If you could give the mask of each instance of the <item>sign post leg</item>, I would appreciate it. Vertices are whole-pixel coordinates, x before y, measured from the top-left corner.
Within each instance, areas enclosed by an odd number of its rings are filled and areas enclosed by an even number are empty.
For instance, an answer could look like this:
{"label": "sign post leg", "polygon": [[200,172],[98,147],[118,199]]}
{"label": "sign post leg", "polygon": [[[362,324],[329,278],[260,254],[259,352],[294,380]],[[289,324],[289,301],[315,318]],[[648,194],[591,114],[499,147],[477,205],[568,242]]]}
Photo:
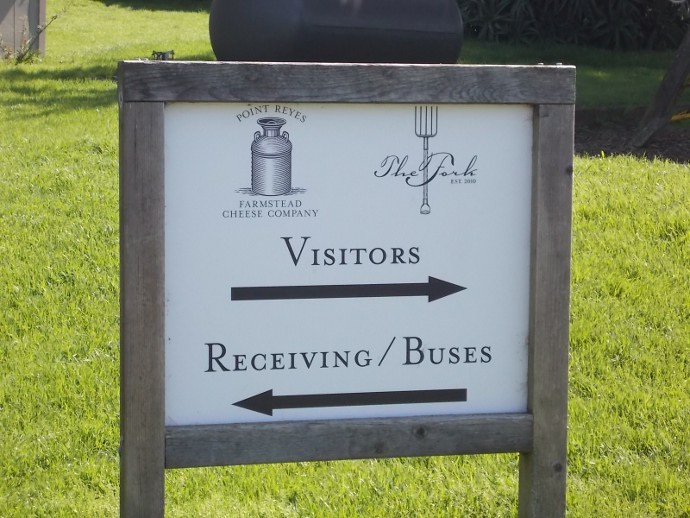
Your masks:
{"label": "sign post leg", "polygon": [[568,341],[572,192],[572,172],[574,107],[570,105],[540,105],[535,108],[534,131],[534,168],[532,198],[532,243],[539,242],[540,246],[532,246],[529,343],[528,364],[528,409],[534,417],[533,450],[520,456],[519,516],[523,518],[565,517],[566,498]]}
{"label": "sign post leg", "polygon": [[120,515],[127,518],[140,517],[155,518],[164,516],[165,431],[164,426],[164,306],[163,259],[164,255],[163,226],[163,163],[158,158],[163,155],[163,103],[124,103],[121,109],[121,154],[120,158],[121,218],[121,389]]}

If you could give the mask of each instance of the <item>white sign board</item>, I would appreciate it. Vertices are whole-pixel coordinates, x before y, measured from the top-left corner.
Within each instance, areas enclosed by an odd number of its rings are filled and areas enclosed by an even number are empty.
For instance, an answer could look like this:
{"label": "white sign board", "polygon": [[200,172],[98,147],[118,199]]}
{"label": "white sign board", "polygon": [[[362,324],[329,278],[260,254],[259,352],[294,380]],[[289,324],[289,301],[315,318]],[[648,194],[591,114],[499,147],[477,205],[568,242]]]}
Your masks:
{"label": "white sign board", "polygon": [[526,105],[487,105],[261,103],[168,103],[165,108],[165,420],[167,426],[275,421],[454,414],[521,413],[527,410],[527,365],[529,309],[533,107]]}

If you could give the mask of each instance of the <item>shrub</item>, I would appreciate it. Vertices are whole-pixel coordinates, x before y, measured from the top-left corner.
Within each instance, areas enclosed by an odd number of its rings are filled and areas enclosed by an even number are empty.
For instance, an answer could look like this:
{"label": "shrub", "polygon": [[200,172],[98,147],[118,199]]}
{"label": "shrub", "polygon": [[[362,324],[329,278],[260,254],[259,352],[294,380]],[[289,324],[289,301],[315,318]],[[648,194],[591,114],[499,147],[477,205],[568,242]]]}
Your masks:
{"label": "shrub", "polygon": [[690,0],[477,0],[458,0],[463,16],[467,36],[483,40],[522,43],[539,41],[589,45],[612,49],[664,49],[677,47],[690,23]]}

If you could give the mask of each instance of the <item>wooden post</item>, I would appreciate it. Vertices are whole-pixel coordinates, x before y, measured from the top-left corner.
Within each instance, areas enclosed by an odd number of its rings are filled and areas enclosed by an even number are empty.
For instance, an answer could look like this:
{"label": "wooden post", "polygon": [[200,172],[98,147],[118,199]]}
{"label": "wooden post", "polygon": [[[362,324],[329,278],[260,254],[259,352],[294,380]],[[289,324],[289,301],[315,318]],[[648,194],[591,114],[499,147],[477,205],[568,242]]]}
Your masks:
{"label": "wooden post", "polygon": [[[46,24],[46,0],[28,0],[24,1],[6,0],[0,3],[0,34],[4,45],[13,51],[17,51],[23,46],[24,40],[35,37],[38,27]],[[32,46],[32,50],[43,56],[45,51],[45,34],[42,32]]]}
{"label": "wooden post", "polygon": [[671,65],[667,71],[651,104],[643,117],[638,131],[632,141],[633,146],[640,147],[644,145],[664,126],[670,122],[673,108],[676,102],[685,86],[685,82],[690,74],[690,27],[684,37]]}
{"label": "wooden post", "polygon": [[154,518],[164,516],[164,469],[165,457],[164,416],[164,289],[163,268],[164,252],[163,229],[163,137],[162,133],[163,103],[123,103],[121,107],[120,206],[121,218],[121,392],[120,513],[123,518]]}
{"label": "wooden post", "polygon": [[[36,15],[37,17],[36,27],[46,25],[46,0],[38,0],[37,11]],[[39,35],[38,40],[36,44],[36,49],[41,57],[45,56],[46,37],[44,29]]]}
{"label": "wooden post", "polygon": [[520,455],[519,517],[524,518],[565,517],[566,491],[568,342],[572,191],[572,165],[574,105],[542,105],[535,108],[534,133],[535,137],[534,146],[535,153],[532,198],[532,247],[530,318],[530,338],[528,364],[528,409],[534,418],[532,451]]}

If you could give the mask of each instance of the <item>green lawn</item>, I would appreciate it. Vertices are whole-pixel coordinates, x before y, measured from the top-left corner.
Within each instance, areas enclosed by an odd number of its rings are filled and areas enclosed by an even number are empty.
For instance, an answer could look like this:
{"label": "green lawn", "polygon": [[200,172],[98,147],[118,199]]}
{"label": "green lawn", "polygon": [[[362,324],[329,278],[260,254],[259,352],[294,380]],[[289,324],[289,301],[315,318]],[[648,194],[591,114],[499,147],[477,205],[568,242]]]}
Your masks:
{"label": "green lawn", "polygon": [[[50,0],[50,12],[65,11],[48,30],[46,59],[26,65],[0,64],[0,308],[0,517],[115,516],[118,511],[118,454],[119,384],[118,119],[116,83],[112,80],[118,59],[148,58],[153,50],[175,50],[177,59],[212,59],[207,33],[207,12],[188,9],[131,9],[126,1]],[[690,517],[690,165],[620,156],[576,157],[572,283],[568,511],[571,517]],[[514,516],[517,502],[517,455],[310,463],[169,471],[165,477],[168,516],[222,517],[227,516],[430,516]],[[621,54],[564,47],[525,48],[467,43],[462,62],[560,62],[577,64],[580,107],[646,105],[672,54]]]}
{"label": "green lawn", "polygon": [[[645,106],[649,104],[673,56],[672,52],[615,52],[611,51],[560,45],[548,45],[524,47],[486,43],[468,42],[461,54],[461,62],[470,63],[529,64],[543,63],[548,64],[561,63],[577,66],[577,107],[583,109],[605,107],[626,109]],[[685,102],[690,102],[690,91],[681,98]]]}

